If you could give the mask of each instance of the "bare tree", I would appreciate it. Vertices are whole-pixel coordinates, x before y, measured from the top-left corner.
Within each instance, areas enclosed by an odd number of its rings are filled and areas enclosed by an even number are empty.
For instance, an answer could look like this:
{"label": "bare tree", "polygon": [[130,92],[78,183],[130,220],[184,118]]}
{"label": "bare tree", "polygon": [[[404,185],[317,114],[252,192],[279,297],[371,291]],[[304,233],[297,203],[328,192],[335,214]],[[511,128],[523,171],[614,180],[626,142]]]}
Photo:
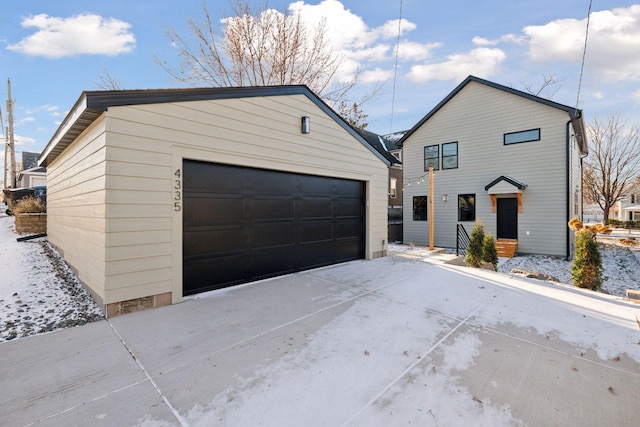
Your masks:
{"label": "bare tree", "polygon": [[176,49],[181,61],[177,67],[164,60],[156,58],[156,62],[176,80],[192,86],[214,86],[221,87],[305,84],[347,120],[363,127],[366,115],[362,114],[361,105],[372,96],[366,94],[359,103],[350,102],[347,96],[357,81],[357,74],[347,82],[339,80],[338,73],[344,59],[333,51],[327,38],[327,30],[324,20],[310,31],[298,16],[294,16],[269,8],[267,1],[261,7],[252,8],[248,1],[239,0],[231,6],[231,14],[222,19],[220,28],[209,12],[206,3],[202,5],[203,21],[188,20],[190,39],[171,29],[167,32],[169,40]]}
{"label": "bare tree", "polygon": [[[536,96],[542,96],[543,92],[548,89],[559,83],[559,81],[553,74],[549,73],[542,73],[542,82],[538,88],[534,88],[532,83],[521,81],[522,86],[523,86],[525,91],[530,94]],[[560,88],[558,87],[550,93],[544,97],[551,100]]]}
{"label": "bare tree", "polygon": [[587,132],[589,140],[589,155],[584,163],[583,179],[585,198],[589,201],[598,204],[604,213],[604,224],[608,224],[610,209],[614,204],[622,199],[630,188],[636,181],[640,172],[640,135],[638,127],[634,125],[629,128],[615,115],[611,115],[603,122],[595,118],[592,124],[587,127]]}
{"label": "bare tree", "polygon": [[118,79],[111,75],[107,69],[103,68],[104,75],[98,75],[99,81],[94,83],[99,89],[106,90],[122,90],[123,88],[121,84]]}

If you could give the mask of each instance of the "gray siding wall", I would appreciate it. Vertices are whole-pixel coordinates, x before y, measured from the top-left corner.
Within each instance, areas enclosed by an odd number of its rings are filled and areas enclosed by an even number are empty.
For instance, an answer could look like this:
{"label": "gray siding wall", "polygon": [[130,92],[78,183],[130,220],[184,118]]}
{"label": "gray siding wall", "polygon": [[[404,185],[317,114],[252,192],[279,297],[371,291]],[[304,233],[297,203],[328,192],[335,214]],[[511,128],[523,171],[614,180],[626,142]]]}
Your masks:
{"label": "gray siding wall", "polygon": [[[458,141],[458,169],[436,171],[434,183],[435,233],[435,245],[439,247],[455,248],[458,219],[458,194],[476,194],[476,218],[484,223],[486,231],[496,235],[496,213],[492,212],[491,201],[484,187],[502,174],[528,185],[523,192],[523,212],[518,214],[518,231],[519,253],[541,253],[562,256],[566,256],[567,220],[567,181],[566,124],[569,118],[563,111],[471,81],[407,140],[404,145],[404,243],[428,244],[428,222],[413,221],[412,196],[429,195],[427,176],[424,183],[415,185],[416,179],[427,174],[424,169],[424,146]],[[502,144],[505,133],[541,128],[541,140],[511,145]],[[474,222],[462,222],[470,234]],[[448,201],[443,203],[443,194],[448,194]],[[410,180],[414,181],[409,187],[405,184]]]}

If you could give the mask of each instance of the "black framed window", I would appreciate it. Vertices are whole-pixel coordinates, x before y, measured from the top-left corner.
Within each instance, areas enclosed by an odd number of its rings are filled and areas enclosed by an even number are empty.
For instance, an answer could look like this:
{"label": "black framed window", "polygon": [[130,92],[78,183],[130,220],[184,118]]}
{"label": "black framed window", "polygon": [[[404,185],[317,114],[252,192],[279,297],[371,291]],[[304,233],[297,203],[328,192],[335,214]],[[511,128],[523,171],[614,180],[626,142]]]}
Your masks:
{"label": "black framed window", "polygon": [[506,145],[535,141],[540,140],[540,128],[536,128],[538,129],[534,129],[516,132],[509,133],[505,133],[503,141],[505,146]]}
{"label": "black framed window", "polygon": [[413,221],[427,221],[427,196],[413,196]]}
{"label": "black framed window", "polygon": [[432,145],[424,147],[424,171],[428,171],[431,166],[435,170],[439,170],[439,145]]}
{"label": "black framed window", "polygon": [[442,144],[442,169],[453,169],[458,168],[458,142],[452,142],[450,143]]}
{"label": "black framed window", "polygon": [[463,194],[458,196],[458,221],[475,221],[476,214],[475,203],[475,194]]}

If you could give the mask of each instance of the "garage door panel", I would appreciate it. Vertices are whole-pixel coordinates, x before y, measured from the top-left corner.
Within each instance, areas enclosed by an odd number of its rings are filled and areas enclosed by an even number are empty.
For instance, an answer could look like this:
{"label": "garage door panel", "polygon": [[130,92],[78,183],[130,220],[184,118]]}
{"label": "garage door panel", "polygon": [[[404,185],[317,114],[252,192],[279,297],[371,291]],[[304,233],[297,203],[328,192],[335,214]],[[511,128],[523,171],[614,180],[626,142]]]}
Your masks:
{"label": "garage door panel", "polygon": [[246,282],[250,279],[245,277],[246,263],[244,256],[230,256],[226,257],[221,257],[214,260],[210,259],[206,259],[194,260],[189,263],[189,268],[184,271],[184,281],[190,284],[188,294],[192,294],[210,290],[218,289],[229,286]]}
{"label": "garage door panel", "polygon": [[331,219],[333,215],[333,200],[330,198],[321,198],[317,199],[302,199],[297,202],[296,211],[299,218],[309,219],[314,218],[322,218]]}
{"label": "garage door panel", "polygon": [[283,246],[287,246],[290,248],[295,245],[295,234],[289,223],[274,223],[270,224],[255,225],[250,228],[248,235],[250,236],[247,245],[250,248],[274,248]]}
{"label": "garage door panel", "polygon": [[361,223],[357,221],[343,221],[336,225],[335,230],[335,238],[337,239],[354,238],[359,240],[361,237]]}
{"label": "garage door panel", "polygon": [[333,225],[325,222],[307,222],[299,225],[298,230],[299,242],[302,243],[325,242],[331,242],[333,239]]}
{"label": "garage door panel", "polygon": [[360,219],[362,215],[362,204],[360,200],[355,200],[339,200],[335,202],[335,215],[338,217],[345,218],[349,217],[353,218]]}
{"label": "garage door panel", "polygon": [[289,222],[293,220],[295,215],[295,199],[288,197],[290,198],[279,197],[281,198],[269,199],[258,198],[248,201],[247,202],[247,209],[250,210],[249,215],[257,221],[264,220],[284,220]]}
{"label": "garage door panel", "polygon": [[364,257],[364,183],[339,179],[184,160],[183,212],[183,291],[186,295],[254,280],[360,258]]}
{"label": "garage door panel", "polygon": [[245,186],[244,191],[248,194],[253,194],[277,196],[290,196],[294,193],[296,182],[294,175],[273,173],[269,171],[253,169],[255,172],[253,175],[248,177],[245,174]]}
{"label": "garage door panel", "polygon": [[[184,246],[183,252],[185,257],[197,256],[205,254],[225,253],[233,251],[244,251],[245,247],[245,231],[243,226],[229,229],[198,229],[184,233],[184,240],[190,243]],[[212,245],[211,242],[216,242],[216,245]]]}
{"label": "garage door panel", "polygon": [[[184,224],[187,226],[194,226],[215,225],[219,223],[242,223],[242,219],[244,212],[244,201],[242,198],[216,197],[211,196],[207,197],[199,197],[191,201],[185,200],[185,207]],[[188,203],[197,205],[193,209]]]}

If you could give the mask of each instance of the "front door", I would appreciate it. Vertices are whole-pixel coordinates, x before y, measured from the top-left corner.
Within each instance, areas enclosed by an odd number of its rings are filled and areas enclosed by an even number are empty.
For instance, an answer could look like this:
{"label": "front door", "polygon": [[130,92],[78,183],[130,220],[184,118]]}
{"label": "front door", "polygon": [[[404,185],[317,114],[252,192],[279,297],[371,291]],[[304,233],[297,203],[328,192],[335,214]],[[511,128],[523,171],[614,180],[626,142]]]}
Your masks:
{"label": "front door", "polygon": [[517,239],[518,230],[517,229],[517,221],[518,207],[516,198],[497,198],[497,239]]}

